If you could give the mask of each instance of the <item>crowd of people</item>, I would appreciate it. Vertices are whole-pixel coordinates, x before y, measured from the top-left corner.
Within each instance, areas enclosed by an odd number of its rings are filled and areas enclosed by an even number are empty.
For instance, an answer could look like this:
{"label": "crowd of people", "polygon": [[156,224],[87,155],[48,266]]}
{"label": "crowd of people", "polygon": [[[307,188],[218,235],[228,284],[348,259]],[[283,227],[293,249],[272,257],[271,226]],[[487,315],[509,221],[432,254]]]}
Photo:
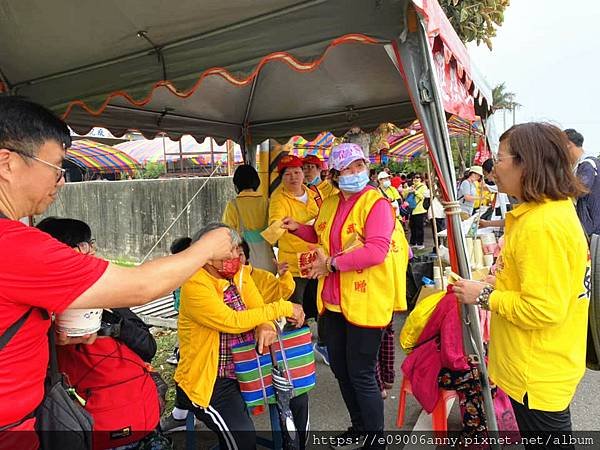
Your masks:
{"label": "crowd of people", "polygon": [[[314,353],[331,369],[348,412],[349,427],[338,442],[362,442],[365,449],[385,448],[383,403],[394,380],[394,312],[407,311],[406,274],[411,253],[425,249],[424,228],[428,219],[436,232],[445,228],[443,201],[435,182],[419,172],[407,175],[372,171],[360,145],[347,143],[333,147],[327,163],[315,156],[283,155],[277,162],[280,184],[268,199],[259,192],[260,177],[249,164],[238,167],[232,180],[238,195],[226,205],[221,222],[211,223],[172,244],[171,255],[130,268],[122,268],[97,257],[93,230],[84,222],[68,218],[47,218],[32,228],[18,219],[44,213],[64,183],[63,159],[71,141],[67,125],[43,107],[13,96],[0,99],[0,405],[0,431],[34,431],[40,420],[40,404],[46,399],[45,378],[54,358],[94,423],[94,448],[172,448],[165,433],[184,428],[189,413],[217,434],[221,449],[255,449],[254,422],[242,392],[234,358],[236,348],[253,343],[258,355],[268,354],[279,337],[308,325],[315,331]],[[569,405],[586,366],[586,336],[591,274],[587,237],[600,232],[598,159],[584,154],[581,134],[540,122],[515,125],[502,135],[496,158],[469,168],[457,187],[461,212],[466,218],[488,207],[490,215],[480,218],[482,225],[504,228],[504,244],[493,273],[483,282],[458,279],[439,305],[475,304],[490,315],[489,378],[508,396],[521,433],[571,432]],[[176,392],[175,408],[162,414],[166,385],[151,365],[157,346],[147,326],[128,308],[162,296],[172,291],[178,311],[178,346],[174,355]],[[434,389],[457,385],[457,375],[469,377],[469,395],[461,394],[461,409],[477,399],[477,380],[459,346],[460,364],[445,361],[445,348],[433,374]],[[101,330],[75,336],[56,330],[56,319],[69,309],[102,310]],[[311,394],[305,392],[290,399],[290,417],[299,433],[299,449],[307,446]],[[37,433],[1,433],[0,448],[38,449]],[[439,352],[435,335],[409,359],[412,369],[424,362],[415,360],[427,352]],[[273,241],[265,236],[269,229],[277,235]],[[424,392],[414,378],[413,391]]]}

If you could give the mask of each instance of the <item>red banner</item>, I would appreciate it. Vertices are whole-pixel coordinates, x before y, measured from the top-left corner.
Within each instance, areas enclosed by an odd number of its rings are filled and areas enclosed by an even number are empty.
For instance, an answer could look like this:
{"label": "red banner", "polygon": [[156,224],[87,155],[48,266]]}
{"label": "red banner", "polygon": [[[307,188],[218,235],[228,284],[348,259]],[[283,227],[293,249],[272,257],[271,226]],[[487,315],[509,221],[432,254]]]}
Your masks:
{"label": "red banner", "polygon": [[469,93],[466,87],[460,78],[455,64],[452,60],[447,63],[445,58],[443,49],[435,49],[433,53],[434,64],[438,75],[438,79],[442,93],[442,100],[445,110],[462,118],[470,120],[476,120],[474,105],[474,99]]}
{"label": "red banner", "polygon": [[473,162],[476,165],[481,165],[487,160],[491,157],[491,153],[488,147],[485,142],[485,140],[482,136],[479,140],[476,153]]}

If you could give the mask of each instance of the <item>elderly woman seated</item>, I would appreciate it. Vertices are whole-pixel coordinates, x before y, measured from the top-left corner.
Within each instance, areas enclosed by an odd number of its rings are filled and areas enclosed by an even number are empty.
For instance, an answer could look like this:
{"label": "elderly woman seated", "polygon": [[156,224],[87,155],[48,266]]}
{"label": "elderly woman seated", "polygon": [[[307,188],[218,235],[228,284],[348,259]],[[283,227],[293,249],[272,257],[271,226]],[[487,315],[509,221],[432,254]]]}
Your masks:
{"label": "elderly woman seated", "polygon": [[[302,306],[283,300],[265,304],[249,273],[241,264],[237,250],[232,259],[211,261],[190,278],[182,287],[178,331],[180,342],[180,359],[175,376],[178,398],[184,400],[190,410],[212,430],[218,434],[221,449],[252,449],[256,447],[254,426],[241,395],[240,388],[235,375],[231,348],[237,344],[256,340],[259,351],[264,352],[276,338],[276,331],[272,321],[284,316],[299,327],[305,319]],[[213,229],[224,226],[223,224],[209,224],[194,236],[194,241]],[[239,244],[240,240],[235,231],[231,230]]]}

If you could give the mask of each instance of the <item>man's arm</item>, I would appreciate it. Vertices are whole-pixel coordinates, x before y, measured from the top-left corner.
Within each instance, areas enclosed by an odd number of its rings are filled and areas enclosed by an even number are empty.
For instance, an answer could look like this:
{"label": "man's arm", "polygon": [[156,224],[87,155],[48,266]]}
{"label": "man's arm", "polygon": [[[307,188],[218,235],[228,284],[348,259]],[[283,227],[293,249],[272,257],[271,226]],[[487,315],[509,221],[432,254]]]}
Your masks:
{"label": "man's arm", "polygon": [[[596,175],[596,170],[593,165],[593,162],[584,160],[579,165],[577,169],[577,176],[587,189],[589,191],[592,189]],[[586,195],[586,193],[582,195]]]}
{"label": "man's arm", "polygon": [[222,228],[208,233],[186,250],[175,255],[157,259],[133,268],[126,268],[110,264],[102,276],[88,289],[70,304],[69,308],[102,308],[127,307],[141,305],[167,294],[180,286],[211,259],[223,259],[231,255],[232,249],[231,237],[228,229]]}

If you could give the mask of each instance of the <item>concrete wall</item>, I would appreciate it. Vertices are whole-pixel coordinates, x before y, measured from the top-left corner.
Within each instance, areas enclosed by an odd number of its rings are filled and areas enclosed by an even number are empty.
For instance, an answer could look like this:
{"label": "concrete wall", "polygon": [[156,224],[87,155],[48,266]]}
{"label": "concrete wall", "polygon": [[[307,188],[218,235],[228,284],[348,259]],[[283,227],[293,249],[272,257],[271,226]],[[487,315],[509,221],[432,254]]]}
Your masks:
{"label": "concrete wall", "polygon": [[[206,178],[186,178],[184,179],[113,181],[97,181],[66,184],[55,203],[50,207],[44,216],[55,216],[79,219],[88,223],[97,242],[98,253],[103,257],[110,259],[121,258],[139,262],[152,247],[206,180]],[[166,255],[173,239],[183,236],[190,236],[202,226],[210,222],[220,220],[226,202],[235,196],[231,177],[216,177],[209,180],[190,206],[186,210],[152,254],[152,256]]]}

